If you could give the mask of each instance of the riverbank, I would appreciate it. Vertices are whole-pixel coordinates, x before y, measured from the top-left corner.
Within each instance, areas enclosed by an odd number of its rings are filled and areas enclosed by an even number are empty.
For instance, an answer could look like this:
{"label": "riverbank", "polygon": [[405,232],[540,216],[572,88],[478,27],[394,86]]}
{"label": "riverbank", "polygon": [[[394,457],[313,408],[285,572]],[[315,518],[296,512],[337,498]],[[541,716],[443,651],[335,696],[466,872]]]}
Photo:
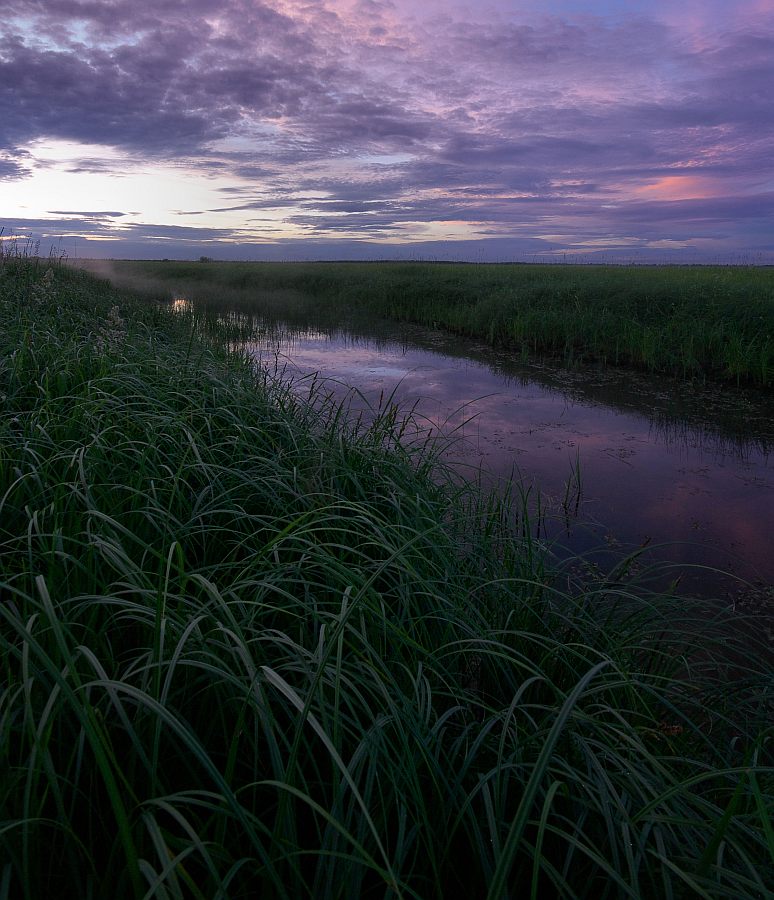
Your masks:
{"label": "riverbank", "polygon": [[195,329],[195,319],[140,302],[76,271],[5,257],[0,266],[0,641],[5,679],[0,708],[0,755],[5,778],[0,803],[0,881],[9,896],[343,897],[548,896],[765,896],[774,865],[772,770],[763,765],[771,708],[768,652],[703,603],[637,594],[631,585],[558,580],[538,544],[514,532],[508,505],[443,478],[432,451],[402,447],[393,409],[366,428],[347,421],[336,404],[307,405],[281,384]]}
{"label": "riverbank", "polygon": [[552,354],[566,363],[597,362],[626,366],[684,378],[750,385],[769,390],[774,382],[774,268],[725,267],[530,265],[476,265],[413,263],[239,263],[155,261],[82,262],[83,266],[96,265],[117,280],[157,290],[175,290],[217,309],[220,296],[224,307],[259,314],[266,311],[285,318],[359,314],[438,327],[531,357]]}
{"label": "riverbank", "polygon": [[[263,320],[248,326],[257,336],[244,345],[259,365],[283,370],[302,396],[310,384],[332,391],[356,414],[368,415],[387,397],[412,413],[417,429],[405,437],[418,440],[445,435],[443,456],[462,478],[525,497],[533,534],[547,544],[555,558],[583,558],[587,564],[615,568],[622,553],[635,553],[641,580],[648,569],[663,589],[679,580],[680,593],[710,597],[734,596],[748,584],[774,583],[770,535],[774,529],[774,404],[754,390],[702,385],[606,366],[569,369],[549,364],[522,363],[506,353],[436,330],[379,320],[359,329],[306,326]],[[240,315],[223,315],[233,331]]]}

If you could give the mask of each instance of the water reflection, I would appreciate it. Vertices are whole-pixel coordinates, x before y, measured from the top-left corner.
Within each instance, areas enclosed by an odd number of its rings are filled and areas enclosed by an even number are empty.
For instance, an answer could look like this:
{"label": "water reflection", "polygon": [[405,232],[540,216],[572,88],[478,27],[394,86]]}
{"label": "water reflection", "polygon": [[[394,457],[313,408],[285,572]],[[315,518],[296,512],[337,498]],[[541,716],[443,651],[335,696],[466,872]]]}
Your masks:
{"label": "water reflection", "polygon": [[305,331],[252,321],[251,329],[263,328],[264,337],[250,346],[261,364],[281,368],[303,388],[305,378],[318,371],[330,389],[343,398],[351,386],[360,393],[350,400],[355,409],[376,408],[388,397],[414,410],[421,428],[434,429],[454,438],[446,453],[462,473],[506,484],[516,475],[525,491],[540,492],[542,508],[550,512],[542,521],[543,534],[568,552],[586,554],[603,565],[606,552],[648,547],[645,557],[667,558],[680,567],[674,571],[696,588],[715,581],[704,571],[684,571],[685,565],[724,569],[748,580],[774,581],[771,535],[774,527],[774,471],[770,452],[774,442],[772,409],[758,396],[663,381],[610,370],[571,372],[547,365],[520,364],[485,347],[466,345],[449,336],[403,327],[384,327],[369,336],[334,328]]}
{"label": "water reflection", "polygon": [[[395,401],[413,412],[416,437],[423,441],[429,433],[445,435],[447,456],[463,477],[476,478],[531,499],[532,527],[560,555],[582,554],[588,564],[608,570],[619,562],[622,552],[639,554],[640,566],[669,559],[672,575],[692,591],[710,593],[733,591],[737,586],[718,574],[718,570],[764,585],[774,583],[774,555],[770,538],[774,528],[774,401],[759,394],[666,380],[608,368],[573,370],[523,360],[447,334],[404,325],[364,322],[287,325],[238,312],[205,312],[228,330],[236,346],[246,345],[259,363],[293,380],[301,393],[313,382],[348,402],[355,415]],[[191,303],[182,296],[173,301],[174,310],[188,311]]]}

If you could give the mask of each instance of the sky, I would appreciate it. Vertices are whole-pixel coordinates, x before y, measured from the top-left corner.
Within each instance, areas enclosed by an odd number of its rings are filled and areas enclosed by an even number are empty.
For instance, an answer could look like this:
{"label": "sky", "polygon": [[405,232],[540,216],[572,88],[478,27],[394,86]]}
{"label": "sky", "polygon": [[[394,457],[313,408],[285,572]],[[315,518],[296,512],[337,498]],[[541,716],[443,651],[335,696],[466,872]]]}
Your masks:
{"label": "sky", "polygon": [[264,259],[401,259],[774,264],[774,0],[483,0],[469,3],[443,0],[3,0],[0,16],[0,227],[4,241],[29,239],[70,257]]}

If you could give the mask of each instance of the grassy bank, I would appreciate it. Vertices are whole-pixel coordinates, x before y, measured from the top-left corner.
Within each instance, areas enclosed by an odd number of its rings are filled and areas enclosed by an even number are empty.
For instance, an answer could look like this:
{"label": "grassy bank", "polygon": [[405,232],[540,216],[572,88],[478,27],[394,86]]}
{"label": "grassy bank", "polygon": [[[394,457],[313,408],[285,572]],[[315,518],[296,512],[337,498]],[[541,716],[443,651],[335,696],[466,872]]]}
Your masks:
{"label": "grassy bank", "polygon": [[691,378],[703,378],[768,387],[774,382],[774,269],[745,267],[650,267],[507,265],[361,264],[187,263],[169,262],[115,262],[115,271],[120,277],[169,286],[217,306],[221,300],[259,313],[262,309],[308,316],[323,309],[340,316],[354,312],[444,328],[528,355],[555,354],[568,362],[598,361]]}
{"label": "grassy bank", "polygon": [[401,449],[391,411],[367,428],[353,426],[321,399],[314,408],[193,331],[193,321],[135,301],[76,271],[6,257],[0,265],[0,767],[0,897],[259,897],[765,897],[774,875],[774,773],[766,765],[771,683],[764,649],[698,602],[636,595],[627,584],[581,584],[551,573],[539,547],[517,537],[518,511],[450,484],[427,451]]}

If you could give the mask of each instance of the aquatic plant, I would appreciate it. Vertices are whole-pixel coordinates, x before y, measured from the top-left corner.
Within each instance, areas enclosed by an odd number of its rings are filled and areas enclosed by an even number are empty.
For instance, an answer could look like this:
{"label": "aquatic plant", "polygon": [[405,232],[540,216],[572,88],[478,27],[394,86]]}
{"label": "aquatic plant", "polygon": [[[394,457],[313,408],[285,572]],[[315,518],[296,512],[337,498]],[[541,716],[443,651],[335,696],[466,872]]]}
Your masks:
{"label": "aquatic plant", "polygon": [[[0,897],[415,897],[766,897],[774,870],[771,678],[764,648],[733,619],[700,602],[644,594],[628,583],[591,582],[554,572],[540,545],[515,529],[512,505],[441,477],[430,448],[403,448],[393,412],[367,427],[348,421],[334,404],[309,404],[197,326],[192,312],[172,315],[71,270],[55,269],[45,301],[32,308],[26,299],[44,274],[33,263],[0,264],[0,769]],[[121,320],[121,340],[98,343],[107,323]]]}
{"label": "aquatic plant", "polygon": [[392,263],[162,263],[125,261],[113,264],[113,275],[120,280],[139,282],[156,295],[175,289],[212,310],[225,309],[311,319],[374,316],[440,327],[527,355],[554,354],[568,363],[591,362],[631,366],[690,379],[698,378],[770,387],[774,378],[774,268],[726,267],[535,265],[447,265]]}

